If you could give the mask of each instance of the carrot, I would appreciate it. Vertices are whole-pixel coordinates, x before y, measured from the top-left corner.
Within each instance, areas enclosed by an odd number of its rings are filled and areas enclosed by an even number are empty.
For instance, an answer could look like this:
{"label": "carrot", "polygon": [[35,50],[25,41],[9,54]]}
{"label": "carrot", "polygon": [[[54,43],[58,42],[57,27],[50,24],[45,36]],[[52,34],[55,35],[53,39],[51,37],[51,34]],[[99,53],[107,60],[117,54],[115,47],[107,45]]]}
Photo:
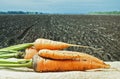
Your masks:
{"label": "carrot", "polygon": [[78,60],[82,60],[87,59],[95,62],[98,63],[104,64],[105,63],[101,60],[95,57],[88,54],[83,53],[79,52],[67,51],[54,50],[42,49],[44,50],[40,50],[38,54],[40,56],[46,58],[54,59],[57,60],[55,59],[60,60],[69,59]]}
{"label": "carrot", "polygon": [[16,51],[10,50],[1,51],[0,54],[1,52],[0,57],[1,58],[6,58],[4,59],[11,58],[21,58],[28,59],[32,59],[33,56],[39,52],[32,46],[32,47],[27,48],[26,47],[25,52]]}
{"label": "carrot", "polygon": [[30,59],[19,59],[16,61],[15,62],[7,60],[1,60],[0,58],[0,67],[26,67],[33,68],[34,70],[34,71],[38,72],[42,72],[57,71],[83,71],[91,69],[106,68],[110,68],[110,65],[106,64],[103,64],[97,63],[93,61],[87,59],[85,60],[57,60],[49,59],[41,57],[36,54],[36,56],[35,54],[32,60]]}
{"label": "carrot", "polygon": [[33,47],[28,48],[25,50],[25,54],[24,59],[32,59],[33,56],[39,52],[32,46]]}
{"label": "carrot", "polygon": [[38,72],[42,72],[55,71],[83,71],[91,69],[104,68],[109,68],[110,66],[106,64],[101,64],[91,61],[87,59],[88,60],[65,60],[61,61],[59,60],[55,60],[43,58],[37,55],[36,54],[33,58],[33,65],[34,71]]}
{"label": "carrot", "polygon": [[67,48],[73,46],[79,47],[88,48],[95,49],[95,48],[87,46],[78,45],[65,43],[64,42],[60,42],[47,39],[39,38],[40,39],[36,39],[34,43],[34,45],[37,50],[44,49],[58,50]]}
{"label": "carrot", "polygon": [[[1,50],[0,53],[0,58],[6,58],[4,59],[11,58],[21,58],[28,59],[32,59],[33,56],[37,53],[39,52],[32,46],[32,47],[27,48],[26,47],[25,52],[22,52],[14,50]],[[18,47],[13,47],[16,49]],[[7,48],[9,48],[8,46]],[[12,47],[12,49],[13,49],[13,48]]]}

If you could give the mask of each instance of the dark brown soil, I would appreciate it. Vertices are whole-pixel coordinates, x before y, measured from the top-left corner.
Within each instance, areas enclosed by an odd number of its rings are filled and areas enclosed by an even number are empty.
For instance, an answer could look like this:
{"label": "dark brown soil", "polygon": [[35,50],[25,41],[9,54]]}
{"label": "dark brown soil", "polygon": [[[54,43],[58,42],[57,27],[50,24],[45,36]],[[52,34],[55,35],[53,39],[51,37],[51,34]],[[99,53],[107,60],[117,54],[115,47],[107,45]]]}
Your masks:
{"label": "dark brown soil", "polygon": [[108,15],[0,15],[0,48],[4,47],[21,43],[32,42],[36,39],[39,38],[47,38],[52,40],[61,41],[69,43],[85,45],[90,46],[97,48],[104,48],[100,51],[95,51],[91,49],[79,48],[75,47],[71,47],[65,50],[71,50],[75,51],[84,52],[90,54],[107,61],[113,61],[120,60],[120,30],[120,16]]}

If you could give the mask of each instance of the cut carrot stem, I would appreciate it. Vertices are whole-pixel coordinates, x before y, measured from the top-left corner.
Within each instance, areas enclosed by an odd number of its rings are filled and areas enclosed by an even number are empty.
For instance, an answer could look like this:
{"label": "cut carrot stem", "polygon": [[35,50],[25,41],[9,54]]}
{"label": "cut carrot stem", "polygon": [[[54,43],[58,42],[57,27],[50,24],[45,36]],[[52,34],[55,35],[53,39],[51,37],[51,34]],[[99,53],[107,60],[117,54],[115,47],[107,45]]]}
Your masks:
{"label": "cut carrot stem", "polygon": [[7,50],[14,50],[19,51],[17,50],[22,50],[31,46],[33,46],[33,43],[23,43],[25,44],[20,44],[12,46],[7,47],[0,49],[0,51]]}
{"label": "cut carrot stem", "polygon": [[88,46],[77,45],[73,44],[64,43],[64,42],[55,41],[47,39],[40,38],[36,40],[35,39],[34,45],[37,50],[44,49],[58,50],[67,48],[73,46],[85,48],[97,49],[96,48]]}

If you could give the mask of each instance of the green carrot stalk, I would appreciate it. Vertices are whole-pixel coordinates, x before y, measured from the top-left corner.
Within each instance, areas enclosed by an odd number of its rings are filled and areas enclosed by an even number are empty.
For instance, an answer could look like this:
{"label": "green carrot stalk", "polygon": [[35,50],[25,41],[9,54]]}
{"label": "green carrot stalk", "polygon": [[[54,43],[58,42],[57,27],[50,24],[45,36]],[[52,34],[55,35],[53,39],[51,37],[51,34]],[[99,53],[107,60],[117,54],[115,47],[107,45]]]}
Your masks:
{"label": "green carrot stalk", "polygon": [[4,59],[0,59],[0,64],[19,64],[19,62],[13,61],[9,61]]}
{"label": "green carrot stalk", "polygon": [[12,53],[2,54],[1,53],[0,58],[24,58],[25,52],[16,52]]}
{"label": "green carrot stalk", "polygon": [[14,53],[10,53],[12,54],[6,54],[0,55],[0,58],[11,58],[15,57],[16,54]]}
{"label": "green carrot stalk", "polygon": [[20,59],[16,61],[11,61],[0,59],[0,67],[32,67],[32,60],[28,59],[30,60],[27,59],[20,60],[22,59]]}
{"label": "green carrot stalk", "polygon": [[23,43],[25,44],[20,44],[7,47],[0,49],[0,51],[9,50],[14,50],[19,51],[17,50],[22,50],[29,47],[35,45],[32,43]]}
{"label": "green carrot stalk", "polygon": [[30,61],[29,63],[23,64],[0,64],[1,67],[32,67],[32,65]]}
{"label": "green carrot stalk", "polygon": [[1,50],[0,53],[0,55],[5,54],[16,53],[19,51],[9,50]]}

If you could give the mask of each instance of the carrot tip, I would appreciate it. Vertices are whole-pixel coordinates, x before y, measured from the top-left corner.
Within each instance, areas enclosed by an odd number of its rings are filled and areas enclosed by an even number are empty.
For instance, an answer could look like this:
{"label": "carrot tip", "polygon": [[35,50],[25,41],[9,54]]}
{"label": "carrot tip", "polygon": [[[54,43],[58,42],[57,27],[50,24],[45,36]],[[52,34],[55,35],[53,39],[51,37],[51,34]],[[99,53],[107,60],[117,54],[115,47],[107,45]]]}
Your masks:
{"label": "carrot tip", "polygon": [[110,68],[111,66],[109,64],[105,64],[107,65],[106,68]]}

